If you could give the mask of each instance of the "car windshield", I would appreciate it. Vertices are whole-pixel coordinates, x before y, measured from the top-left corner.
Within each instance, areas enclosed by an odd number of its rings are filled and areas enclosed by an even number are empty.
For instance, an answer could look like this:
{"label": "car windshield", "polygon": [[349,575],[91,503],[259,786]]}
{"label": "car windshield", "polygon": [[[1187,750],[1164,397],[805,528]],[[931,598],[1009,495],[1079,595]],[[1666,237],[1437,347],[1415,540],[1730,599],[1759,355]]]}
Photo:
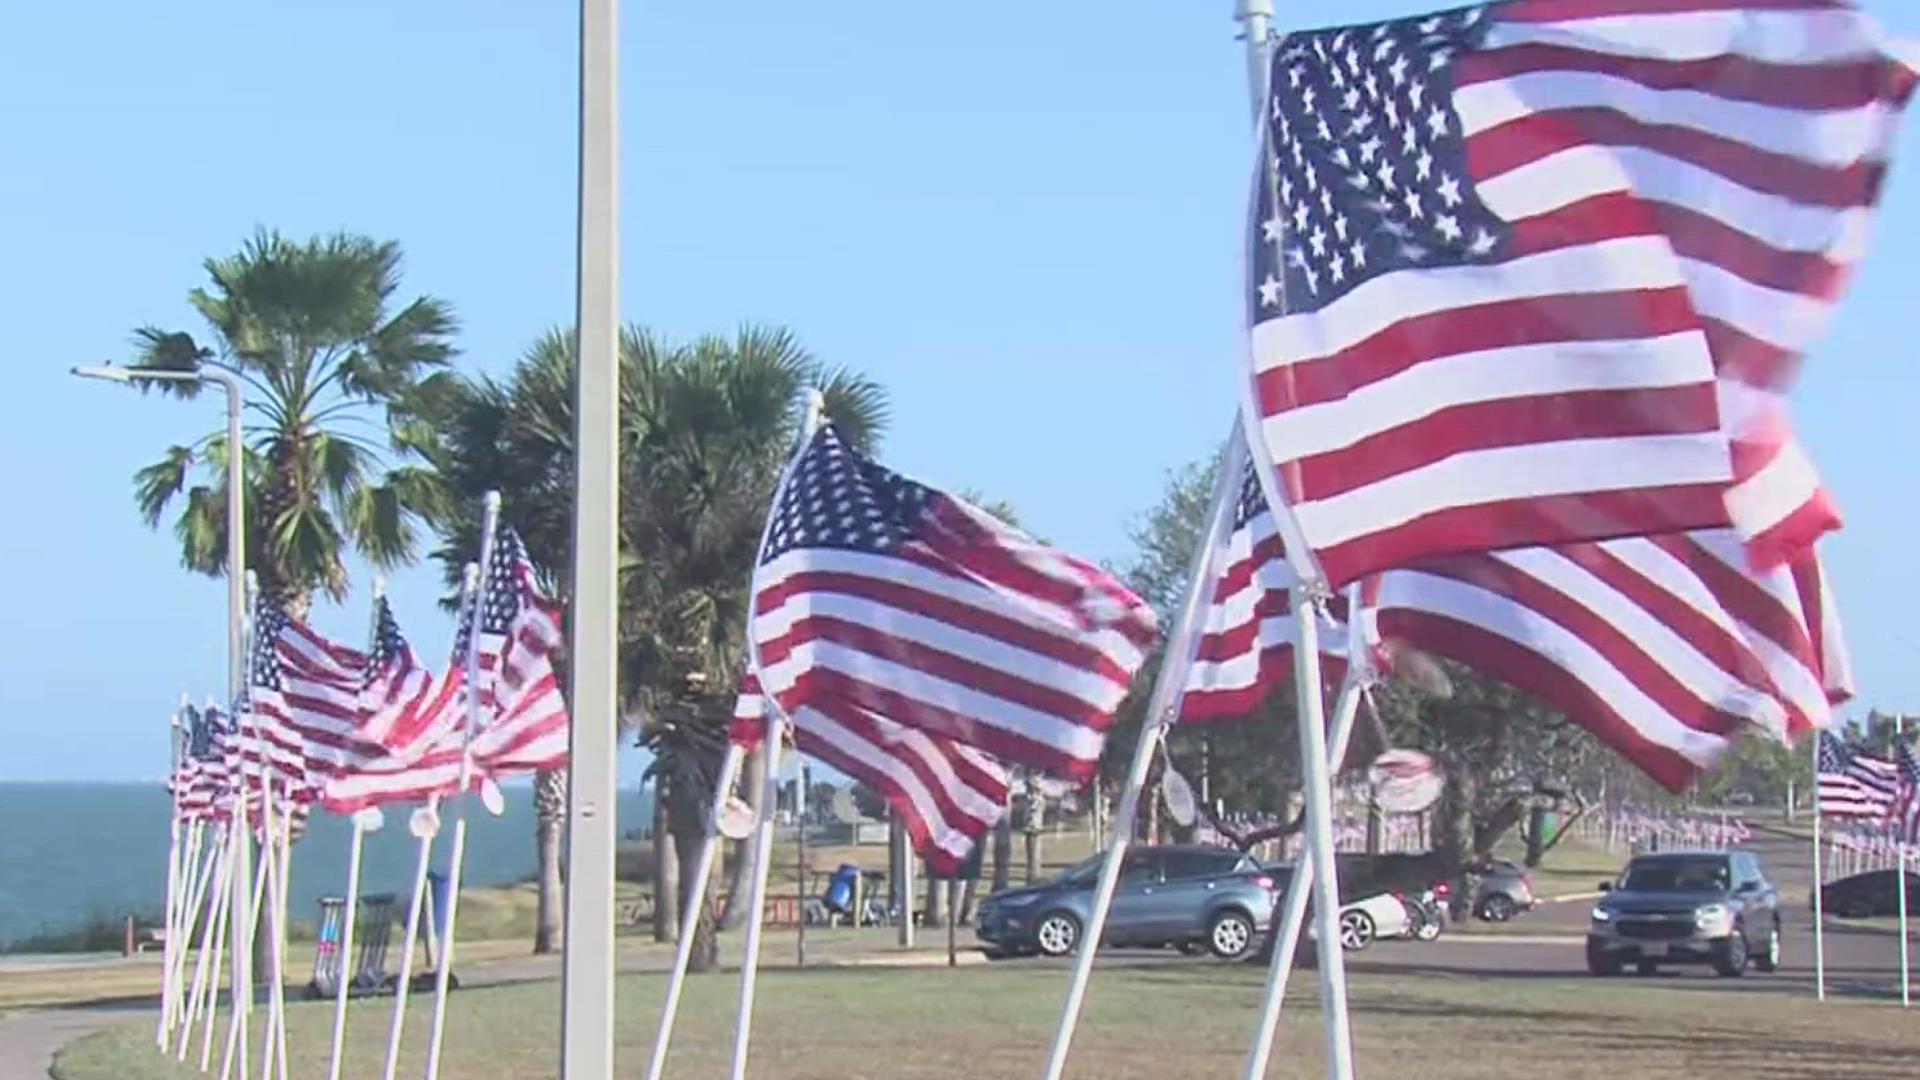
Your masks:
{"label": "car windshield", "polygon": [[1092,882],[1098,875],[1104,855],[1095,855],[1069,867],[1061,872],[1055,880],[1062,884]]}
{"label": "car windshield", "polygon": [[1724,891],[1730,881],[1726,860],[1718,857],[1696,858],[1667,858],[1639,861],[1630,864],[1620,882],[1620,888],[1633,891],[1660,892]]}

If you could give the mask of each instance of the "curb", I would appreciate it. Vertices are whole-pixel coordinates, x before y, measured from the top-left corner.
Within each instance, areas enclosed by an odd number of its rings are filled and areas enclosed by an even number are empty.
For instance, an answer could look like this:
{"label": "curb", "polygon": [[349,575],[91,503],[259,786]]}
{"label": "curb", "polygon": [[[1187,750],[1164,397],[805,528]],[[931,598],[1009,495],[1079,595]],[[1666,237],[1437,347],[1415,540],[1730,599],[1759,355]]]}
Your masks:
{"label": "curb", "polygon": [[1596,899],[1606,894],[1599,891],[1584,892],[1560,895],[1541,899],[1539,903],[1553,903],[1576,902]]}

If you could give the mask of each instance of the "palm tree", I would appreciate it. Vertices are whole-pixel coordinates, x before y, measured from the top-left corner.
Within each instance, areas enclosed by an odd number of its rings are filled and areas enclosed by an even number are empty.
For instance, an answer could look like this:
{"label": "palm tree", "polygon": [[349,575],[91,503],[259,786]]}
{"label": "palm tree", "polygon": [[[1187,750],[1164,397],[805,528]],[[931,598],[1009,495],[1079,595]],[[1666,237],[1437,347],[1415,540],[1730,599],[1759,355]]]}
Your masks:
{"label": "palm tree", "polygon": [[[316,589],[341,598],[349,584],[343,557],[349,548],[383,568],[414,559],[422,525],[436,523],[446,505],[435,473],[414,463],[405,430],[416,421],[414,397],[423,381],[453,356],[454,317],[448,304],[424,295],[393,309],[400,282],[401,253],[397,244],[342,233],[297,242],[263,229],[231,257],[205,261],[210,286],[188,293],[212,336],[204,344],[186,332],[146,325],[135,332],[136,366],[191,371],[208,364],[231,370],[247,384],[247,565],[258,573],[266,597],[303,616]],[[157,526],[176,498],[185,500],[174,523],[185,567],[216,576],[226,567],[226,440],[223,432],[168,449],[162,459],[135,474],[136,504],[150,526]],[[139,385],[193,397],[199,384],[143,381]]]}
{"label": "palm tree", "polygon": [[[803,387],[817,386],[827,395],[827,412],[855,446],[869,444],[884,420],[884,395],[860,376],[824,369],[784,331],[747,327],[731,337],[707,337],[686,345],[666,345],[640,329],[628,329],[622,339],[620,684],[625,718],[654,753],[653,776],[667,794],[664,827],[686,865],[700,840],[743,658],[748,579],[774,482],[796,436],[795,404]],[[438,433],[433,458],[463,508],[485,489],[503,492],[503,518],[517,527],[564,599],[573,499],[572,337],[558,330],[537,341],[504,384],[487,380],[434,389]],[[454,513],[441,556],[452,576],[475,543],[471,513]],[[695,962],[713,962],[712,911],[706,898],[679,898],[702,905]]]}

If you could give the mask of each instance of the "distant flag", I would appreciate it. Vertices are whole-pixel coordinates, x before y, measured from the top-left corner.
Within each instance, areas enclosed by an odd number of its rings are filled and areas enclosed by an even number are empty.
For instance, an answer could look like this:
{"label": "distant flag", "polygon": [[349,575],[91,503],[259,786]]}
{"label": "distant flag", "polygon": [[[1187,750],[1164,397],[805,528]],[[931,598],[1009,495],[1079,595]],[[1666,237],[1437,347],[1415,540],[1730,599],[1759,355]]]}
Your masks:
{"label": "distant flag", "polygon": [[1914,85],[1914,70],[1887,55],[1874,23],[1843,3],[1710,0],[1517,0],[1378,24],[1288,35],[1275,53],[1250,243],[1251,380],[1263,465],[1275,467],[1311,548],[1335,586],[1428,556],[1735,526],[1769,565],[1789,559],[1832,523],[1774,396],[1831,307],[1862,243],[1883,180],[1894,124]]}
{"label": "distant flag", "polygon": [[[1218,551],[1209,553],[1209,571],[1203,587],[1206,592],[1194,662],[1189,668],[1178,720],[1190,722],[1245,716],[1254,710],[1279,686],[1290,682],[1297,631],[1290,591],[1297,579],[1251,465],[1243,471],[1230,533]],[[1346,600],[1337,597],[1319,617],[1319,646],[1327,683],[1336,685],[1344,675],[1348,643]]]}
{"label": "distant flag", "polygon": [[1826,816],[1882,820],[1890,816],[1899,794],[1900,770],[1895,763],[1859,752],[1831,733],[1821,732],[1817,753],[1817,810]]}
{"label": "distant flag", "polygon": [[1906,737],[1902,734],[1896,737],[1894,747],[1894,761],[1897,776],[1896,795],[1890,808],[1889,825],[1897,843],[1910,845],[1920,841],[1920,766]]}
{"label": "distant flag", "polygon": [[[564,642],[560,612],[540,591],[532,563],[516,530],[504,526],[499,530],[483,580],[479,614],[478,653],[483,719],[473,738],[472,749],[476,765],[496,777],[566,767],[570,748],[570,716],[551,656]],[[464,670],[466,622],[452,662]]]}
{"label": "distant flag", "polygon": [[1791,570],[1754,571],[1732,530],[1720,530],[1455,556],[1381,574],[1376,613],[1379,634],[1454,660],[1530,693],[1583,726],[1661,783],[1678,791],[1711,766],[1739,732],[1750,727],[1782,740],[1828,725],[1833,692],[1826,676],[1822,645],[1838,659],[1842,649],[1824,611],[1808,611]]}
{"label": "distant flag", "polygon": [[[993,757],[946,737],[901,725],[856,707],[832,715],[805,705],[792,718],[796,749],[880,792],[897,814],[918,852],[938,874],[952,874],[967,862],[977,843],[1004,815],[1010,787],[1006,770]],[[749,673],[742,681],[730,733],[733,742],[747,748],[757,747],[765,738],[765,701],[756,678]]]}
{"label": "distant flag", "polygon": [[1109,575],[1078,558],[1041,544],[960,500],[894,473],[852,451],[829,424],[815,432],[790,465],[774,498],[768,534],[753,578],[752,623],[762,685],[790,716],[809,708],[847,724],[869,713],[955,740],[1014,763],[1083,780],[1094,773],[1105,734],[1154,633],[1150,609]]}

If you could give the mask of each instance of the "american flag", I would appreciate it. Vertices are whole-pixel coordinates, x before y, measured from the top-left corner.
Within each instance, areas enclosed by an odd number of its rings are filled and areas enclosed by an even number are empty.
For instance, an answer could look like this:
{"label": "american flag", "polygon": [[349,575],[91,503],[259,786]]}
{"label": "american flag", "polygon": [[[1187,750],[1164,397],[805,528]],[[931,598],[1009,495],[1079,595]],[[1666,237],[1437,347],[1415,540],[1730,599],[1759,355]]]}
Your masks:
{"label": "american flag", "polygon": [[1897,777],[1896,795],[1889,812],[1889,827],[1898,844],[1911,845],[1920,841],[1920,761],[1916,761],[1910,744],[1903,734],[1896,737],[1894,745],[1894,761]]}
{"label": "american flag", "polygon": [[[1456,556],[1382,574],[1377,600],[1378,633],[1457,661],[1526,691],[1580,724],[1668,788],[1682,790],[1716,761],[1738,733],[1751,727],[1783,741],[1829,724],[1831,703],[1846,697],[1844,650],[1830,606],[1810,610],[1794,568],[1754,569],[1732,529]],[[1809,554],[1807,573],[1818,572]]]}
{"label": "american flag", "polygon": [[[982,836],[995,826],[1005,811],[1010,785],[1006,770],[993,757],[948,738],[898,724],[853,705],[832,715],[807,705],[791,718],[796,749],[880,792],[898,815],[918,852],[938,874],[952,874],[965,864]],[[750,672],[742,681],[730,733],[733,742],[750,749],[763,742],[766,728],[765,702],[757,680]]]}
{"label": "american flag", "polygon": [[[1205,554],[1209,564],[1202,578],[1206,595],[1194,661],[1188,672],[1178,714],[1181,723],[1238,717],[1251,713],[1277,686],[1291,680],[1296,629],[1290,590],[1297,580],[1251,465],[1242,470],[1230,532],[1224,543]],[[1336,685],[1344,676],[1348,643],[1345,600],[1339,597],[1319,614],[1319,648],[1327,683]]]}
{"label": "american flag", "polygon": [[[376,730],[392,745],[379,745],[380,751],[326,777],[320,801],[325,808],[341,815],[389,802],[422,801],[458,790],[463,752],[466,704],[458,680],[449,673],[439,677],[420,664],[384,597],[377,601],[375,642],[358,696],[362,713],[362,727],[372,743]],[[475,787],[480,782],[477,773],[470,782]]]}
{"label": "american flag", "polygon": [[183,710],[180,761],[171,782],[171,788],[176,797],[179,815],[184,821],[209,817],[215,812],[217,803],[224,795],[228,779],[225,744],[226,736],[219,711],[210,708],[204,711],[188,706]]}
{"label": "american flag", "polygon": [[1783,410],[1748,406],[1777,391],[1856,260],[1884,171],[1891,128],[1913,85],[1913,70],[1885,55],[1875,26],[1845,5],[1817,0],[1517,0],[1379,24],[1289,35],[1276,49],[1252,223],[1249,291],[1253,393],[1265,449],[1332,584],[1436,554],[1657,534],[1737,524],[1748,539],[1765,538],[1821,494],[1776,423]]}
{"label": "american flag", "polygon": [[[472,752],[477,768],[497,777],[565,767],[569,759],[570,715],[551,660],[563,641],[560,612],[546,600],[537,583],[535,571],[517,531],[503,526],[498,532],[479,596],[477,646],[482,720],[472,739]],[[465,652],[472,615],[463,620],[453,663],[464,673]]]}
{"label": "american flag", "polygon": [[1817,756],[1817,811],[1826,816],[1883,820],[1890,816],[1899,793],[1899,768],[1892,762],[1859,752],[1831,733],[1822,732],[1819,737]]}
{"label": "american flag", "polygon": [[752,626],[760,681],[791,717],[809,708],[843,720],[864,711],[976,747],[1010,762],[1083,780],[1095,771],[1105,734],[1154,633],[1147,606],[1099,568],[1037,542],[962,501],[889,471],[857,454],[827,424],[798,453],[777,491],[752,590]]}
{"label": "american flag", "polygon": [[[358,696],[360,736],[391,753],[403,756],[421,741],[444,738],[447,728],[460,725],[465,706],[456,679],[436,674],[422,663],[400,630],[389,601],[383,596],[376,600],[374,647],[367,663]],[[458,669],[457,659],[448,671]]]}
{"label": "american flag", "polygon": [[277,781],[302,804],[318,798],[329,776],[362,766],[380,755],[380,749],[361,734],[361,693],[368,665],[367,655],[329,640],[272,605],[263,603],[256,616],[254,649],[249,682],[249,704],[263,743],[267,745]]}

